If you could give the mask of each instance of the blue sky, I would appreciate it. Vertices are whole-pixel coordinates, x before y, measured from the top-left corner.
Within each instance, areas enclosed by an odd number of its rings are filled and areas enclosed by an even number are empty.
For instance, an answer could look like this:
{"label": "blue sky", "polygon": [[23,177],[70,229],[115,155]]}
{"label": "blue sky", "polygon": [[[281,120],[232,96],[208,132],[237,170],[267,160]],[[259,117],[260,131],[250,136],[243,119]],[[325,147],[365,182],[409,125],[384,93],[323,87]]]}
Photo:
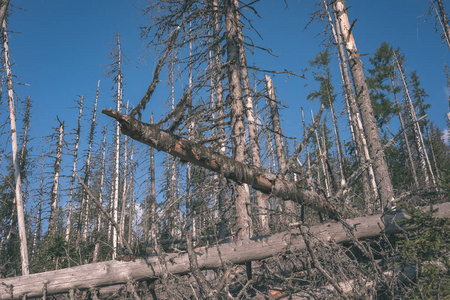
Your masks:
{"label": "blue sky", "polygon": [[[141,10],[145,5],[145,1],[134,0],[96,1],[50,0],[13,0],[12,4],[24,10],[15,9],[9,23],[9,30],[16,32],[10,36],[10,47],[14,62],[13,71],[19,81],[30,86],[16,86],[18,95],[23,98],[29,94],[34,101],[33,120],[33,132],[35,136],[45,135],[56,123],[51,121],[57,116],[69,123],[76,120],[76,112],[66,109],[73,105],[72,100],[83,94],[88,100],[94,97],[97,80],[101,80],[101,94],[100,107],[112,107],[112,82],[104,76],[105,70],[110,61],[108,57],[116,31],[121,35],[123,51],[130,61],[124,69],[126,85],[123,98],[133,104],[137,103],[151,79],[155,58],[152,52],[146,55],[145,41],[141,41],[139,27],[148,24],[148,16],[142,16]],[[448,57],[447,46],[442,44],[431,23],[425,23],[425,17],[418,18],[428,10],[428,1],[423,0],[371,1],[347,1],[351,20],[357,18],[354,33],[359,52],[371,55],[384,40],[402,49],[407,56],[407,72],[417,71],[423,86],[430,96],[432,106],[428,115],[441,129],[445,129],[444,111],[448,108],[446,82],[443,66]],[[266,69],[290,70],[300,72],[321,48],[322,37],[318,36],[323,24],[313,24],[304,31],[310,15],[314,10],[313,1],[291,1],[286,8],[282,1],[261,1],[256,6],[262,19],[252,16],[255,25],[264,39],[255,38],[255,42],[264,47],[271,48],[278,57],[273,57],[259,52],[249,60]],[[311,75],[308,80],[275,76],[274,81],[278,95],[290,109],[284,112],[284,120],[294,127],[299,120],[295,115],[300,106],[311,107],[304,97],[314,88]],[[151,105],[159,115],[163,115],[162,103],[155,99]],[[335,69],[334,76],[338,79],[339,73]]]}
{"label": "blue sky", "polygon": [[[57,125],[56,116],[66,122],[67,131],[72,130],[76,123],[78,111],[70,108],[79,95],[84,95],[87,107],[92,107],[97,81],[101,80],[101,97],[99,101],[99,109],[114,107],[111,79],[105,77],[105,70],[111,62],[108,56],[117,32],[121,35],[122,49],[129,61],[123,70],[125,76],[124,99],[133,105],[138,103],[151,81],[156,58],[152,49],[146,49],[146,41],[140,39],[140,27],[149,24],[148,16],[143,16],[141,12],[145,5],[145,0],[12,0],[13,13],[9,20],[10,48],[16,81],[27,85],[15,85],[17,95],[23,99],[29,95],[34,100],[31,123],[31,136],[38,137],[49,135]],[[347,2],[351,21],[357,18],[354,33],[359,53],[371,55],[383,41],[402,49],[407,59],[407,73],[416,70],[424,88],[431,97],[427,100],[432,105],[428,116],[443,131],[446,127],[445,113],[448,108],[448,94],[443,66],[449,59],[447,46],[442,43],[434,28],[433,19],[427,24],[424,17],[418,18],[428,11],[428,0],[353,0]],[[304,29],[315,9],[313,1],[287,0],[288,7],[281,1],[270,1],[264,0],[255,5],[261,17],[250,16],[263,39],[252,34],[255,44],[272,49],[277,58],[257,51],[255,55],[249,55],[249,64],[256,64],[263,69],[290,70],[300,73],[323,47],[321,32],[324,24],[314,23]],[[300,108],[318,110],[318,104],[307,102],[306,95],[316,88],[311,74],[307,74],[307,80],[279,75],[273,77],[277,95],[288,108],[281,111],[285,133],[302,139]],[[148,106],[146,119],[151,109],[155,111],[156,119],[160,119],[168,111],[164,104],[169,96],[169,90],[162,82],[157,93]],[[98,133],[105,123],[112,129],[115,124],[108,118],[101,115]],[[340,92],[339,72],[334,61],[333,72],[337,91]],[[89,123],[83,124],[86,137]],[[342,99],[339,100],[338,110],[343,108]],[[367,55],[364,58],[365,66],[369,67]]]}

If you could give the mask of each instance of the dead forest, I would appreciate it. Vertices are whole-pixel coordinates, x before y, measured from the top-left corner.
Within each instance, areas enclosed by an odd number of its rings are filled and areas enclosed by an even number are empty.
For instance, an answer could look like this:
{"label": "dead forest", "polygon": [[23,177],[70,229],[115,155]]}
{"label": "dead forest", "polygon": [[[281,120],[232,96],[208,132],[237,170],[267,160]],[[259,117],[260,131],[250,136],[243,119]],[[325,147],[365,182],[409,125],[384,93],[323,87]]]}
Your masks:
{"label": "dead forest", "polygon": [[[33,95],[19,100],[14,88],[17,84],[9,48],[8,18],[16,1],[0,0],[0,21],[2,25],[2,113],[0,164],[0,299],[389,299],[449,299],[450,290],[450,143],[426,112],[433,105],[416,72],[406,68],[408,52],[384,42],[364,59],[357,49],[356,17],[348,14],[352,0],[317,0],[309,21],[322,26],[322,46],[303,69],[266,70],[247,59],[256,51],[273,54],[250,37],[260,34],[250,21],[258,16],[258,1],[232,0],[149,0],[143,13],[150,23],[140,29],[143,41],[157,54],[146,92],[138,99],[126,100],[126,73],[123,67],[127,60],[119,32],[115,37],[106,74],[114,87],[114,97],[104,106],[98,80],[95,95],[78,96],[72,113],[58,117],[53,133],[38,140],[48,148],[40,153],[33,144]],[[306,79],[315,89],[290,109],[299,111],[295,126],[301,129],[300,138],[288,136],[283,118],[284,103],[277,96],[277,80],[297,80],[299,90]],[[422,0],[429,3],[428,18],[443,46],[450,48],[450,28],[443,0]],[[165,116],[154,116],[155,96],[166,85]],[[315,101],[320,109],[304,112],[301,101]],[[441,71],[450,88],[450,74],[444,62]],[[67,128],[64,118],[76,120],[76,128]],[[447,111],[447,134],[450,130],[450,115]]]}

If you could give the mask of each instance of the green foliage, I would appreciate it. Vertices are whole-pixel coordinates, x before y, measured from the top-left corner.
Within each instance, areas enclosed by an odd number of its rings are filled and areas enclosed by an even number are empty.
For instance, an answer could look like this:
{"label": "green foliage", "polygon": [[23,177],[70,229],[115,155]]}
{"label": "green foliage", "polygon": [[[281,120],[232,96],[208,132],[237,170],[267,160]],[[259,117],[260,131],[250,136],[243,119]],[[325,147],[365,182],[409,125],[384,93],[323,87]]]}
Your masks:
{"label": "green foliage", "polygon": [[[394,94],[398,93],[399,89],[393,84],[395,75],[395,68],[393,63],[394,57],[394,49],[388,43],[383,42],[371,58],[369,58],[373,68],[368,70],[370,75],[367,79],[367,83],[370,90],[370,95],[373,108],[378,127],[381,128],[386,124],[390,122],[390,120],[395,113],[397,113],[397,108],[391,97]],[[397,56],[400,56],[398,48],[395,52]]]}
{"label": "green foliage", "polygon": [[334,93],[334,88],[331,82],[332,78],[330,68],[330,59],[328,51],[322,51],[316,56],[314,60],[309,62],[312,67],[316,67],[319,71],[314,73],[314,78],[320,85],[319,90],[311,92],[307,97],[308,101],[313,101],[317,99],[327,108],[329,108],[331,103],[334,103],[336,96]]}
{"label": "green foliage", "polygon": [[450,218],[437,218],[433,216],[433,210],[425,212],[412,206],[404,206],[405,210],[411,217],[405,221],[408,225],[415,227],[412,234],[408,239],[399,243],[401,251],[408,264],[414,264],[421,269],[421,274],[417,281],[412,288],[410,298],[413,299],[450,299],[450,261],[449,257],[450,249]]}

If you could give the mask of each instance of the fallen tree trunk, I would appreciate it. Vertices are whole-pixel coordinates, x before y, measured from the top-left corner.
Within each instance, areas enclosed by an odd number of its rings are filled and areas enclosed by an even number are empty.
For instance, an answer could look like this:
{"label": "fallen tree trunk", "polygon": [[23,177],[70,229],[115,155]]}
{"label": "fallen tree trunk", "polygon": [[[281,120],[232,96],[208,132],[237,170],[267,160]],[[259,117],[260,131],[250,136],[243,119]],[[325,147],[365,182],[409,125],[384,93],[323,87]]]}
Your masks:
{"label": "fallen tree trunk", "polygon": [[284,200],[290,200],[311,207],[317,211],[325,213],[332,218],[336,218],[339,214],[336,208],[328,202],[325,198],[314,191],[307,188],[301,181],[295,182],[287,181],[273,174],[265,172],[263,169],[237,161],[216,152],[207,147],[189,140],[180,137],[159,129],[156,125],[144,123],[122,113],[109,109],[102,109],[103,113],[117,120],[121,125],[121,129],[122,133],[129,136],[133,139],[186,161],[220,174],[229,179],[239,183],[245,183],[250,185],[255,189],[267,194],[271,194]]}
{"label": "fallen tree trunk", "polygon": [[[166,272],[180,275],[190,272],[189,261],[187,253],[176,253],[174,254],[167,254],[163,257],[151,256],[143,258],[137,258],[133,261],[108,261],[41,273],[11,278],[0,279],[0,299],[18,299],[24,296],[31,297],[37,297],[42,296],[44,292],[48,295],[68,292],[71,288],[81,290],[161,277]],[[265,259],[288,250],[295,252],[306,248],[304,240],[298,230],[253,238],[206,248],[196,248],[196,252],[199,269],[216,269],[222,266],[222,261],[233,264],[241,264],[249,261]],[[346,220],[346,226],[353,228],[354,237],[349,235],[340,222],[330,222],[310,227],[310,232],[319,239],[326,242],[332,241],[338,243],[349,242],[356,238],[368,238],[377,236],[383,232],[390,234],[400,232],[404,230],[391,220],[403,219],[405,214],[401,213],[386,215],[374,215]],[[433,206],[439,210],[435,213],[435,217],[450,217],[450,202]],[[167,269],[161,264],[162,260],[164,260]]]}

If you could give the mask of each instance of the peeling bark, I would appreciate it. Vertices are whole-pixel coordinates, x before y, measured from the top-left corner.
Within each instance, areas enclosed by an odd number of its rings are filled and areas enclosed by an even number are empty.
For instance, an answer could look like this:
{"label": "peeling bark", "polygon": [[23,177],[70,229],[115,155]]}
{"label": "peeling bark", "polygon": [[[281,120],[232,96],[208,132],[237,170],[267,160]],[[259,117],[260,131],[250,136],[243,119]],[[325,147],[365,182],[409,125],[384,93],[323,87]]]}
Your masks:
{"label": "peeling bark", "polygon": [[338,211],[332,204],[328,203],[324,197],[309,189],[300,182],[290,182],[278,177],[274,174],[264,172],[261,168],[246,164],[220,154],[204,146],[159,129],[157,126],[144,123],[121,113],[110,109],[103,109],[103,113],[115,119],[121,124],[122,132],[123,133],[140,142],[177,157],[181,159],[220,174],[238,183],[245,183],[250,185],[255,189],[267,194],[271,194],[284,200],[291,200],[300,204],[304,204],[313,208],[318,211],[326,213],[331,217],[338,217]]}
{"label": "peeling bark", "polygon": [[[132,280],[146,280],[161,277],[167,272],[180,275],[191,272],[189,256],[186,252],[165,254],[164,258],[156,256],[149,256],[142,258],[115,260],[85,265],[64,269],[11,278],[0,279],[0,300],[7,299],[21,299],[25,294],[28,298],[41,296],[44,292],[48,295],[66,293],[71,289],[85,290],[100,287],[126,283]],[[210,247],[197,248],[191,256],[195,254],[199,270],[221,268],[224,262],[234,264],[241,264],[248,261],[265,259],[287,251],[294,252],[305,249],[306,245],[298,229],[285,232],[252,238]],[[340,222],[329,222],[311,227],[309,232],[319,240],[338,243],[350,242],[356,238],[369,238],[378,236],[382,233],[389,234],[403,232],[403,228],[399,227],[397,223],[388,223],[382,214],[345,220],[346,225],[354,229],[352,237]],[[433,209],[439,209],[433,216],[438,217],[448,217],[450,213],[450,202],[437,205],[433,205]],[[397,222],[405,216],[401,213],[393,217]]]}

